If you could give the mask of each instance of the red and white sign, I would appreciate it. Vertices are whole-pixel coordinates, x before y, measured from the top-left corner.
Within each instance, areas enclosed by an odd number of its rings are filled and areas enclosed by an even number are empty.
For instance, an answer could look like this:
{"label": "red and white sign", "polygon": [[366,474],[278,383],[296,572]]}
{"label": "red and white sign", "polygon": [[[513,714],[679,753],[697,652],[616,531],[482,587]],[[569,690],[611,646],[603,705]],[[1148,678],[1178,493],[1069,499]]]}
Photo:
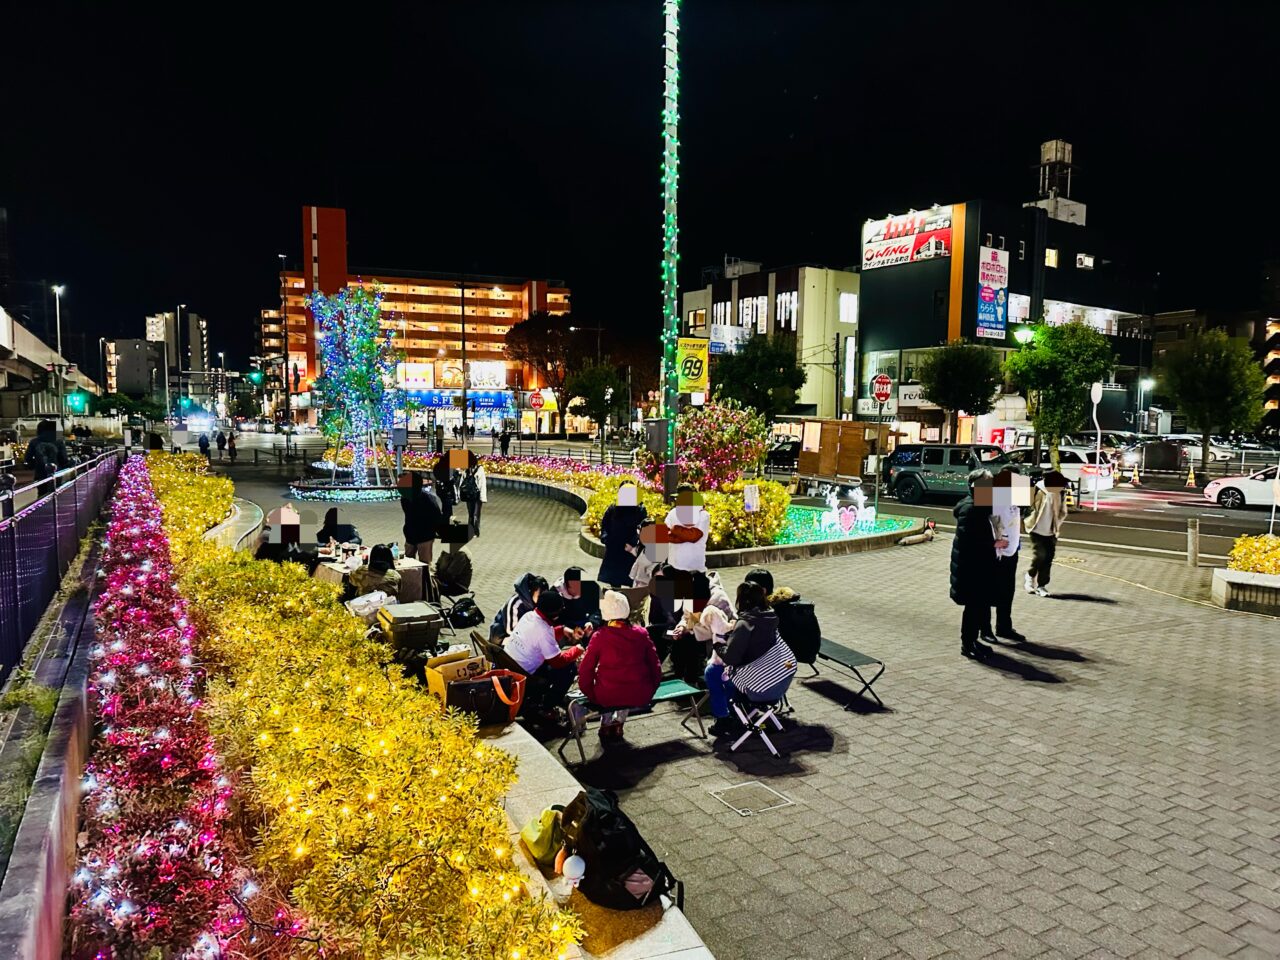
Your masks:
{"label": "red and white sign", "polygon": [[536,411],[542,409],[545,403],[545,399],[540,392],[531,392],[528,399],[530,408]]}
{"label": "red and white sign", "polygon": [[863,256],[861,269],[866,270],[950,256],[952,247],[952,207],[948,205],[865,223],[862,234]]}
{"label": "red and white sign", "polygon": [[878,374],[872,381],[871,385],[873,398],[879,403],[885,403],[891,398],[892,394],[893,381],[887,374]]}

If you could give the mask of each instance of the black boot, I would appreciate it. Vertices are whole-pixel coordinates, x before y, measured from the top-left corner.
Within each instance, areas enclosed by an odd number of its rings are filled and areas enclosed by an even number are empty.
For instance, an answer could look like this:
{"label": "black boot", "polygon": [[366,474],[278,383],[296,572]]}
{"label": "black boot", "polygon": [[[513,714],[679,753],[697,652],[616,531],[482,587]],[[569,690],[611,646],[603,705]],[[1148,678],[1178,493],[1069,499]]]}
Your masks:
{"label": "black boot", "polygon": [[990,652],[990,648],[984,645],[977,640],[967,640],[962,637],[962,655],[980,661],[986,659]]}

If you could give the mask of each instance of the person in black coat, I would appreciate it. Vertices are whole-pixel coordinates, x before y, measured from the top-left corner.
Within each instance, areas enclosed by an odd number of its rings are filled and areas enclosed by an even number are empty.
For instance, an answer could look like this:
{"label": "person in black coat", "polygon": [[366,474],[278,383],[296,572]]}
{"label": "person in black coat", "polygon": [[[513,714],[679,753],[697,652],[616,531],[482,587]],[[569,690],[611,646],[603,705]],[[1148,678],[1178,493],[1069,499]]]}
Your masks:
{"label": "person in black coat", "polygon": [[992,525],[992,474],[982,469],[969,473],[969,494],[957,504],[953,511],[956,522],[950,565],[950,598],[963,608],[961,631],[962,656],[983,660],[991,651],[979,640],[991,638],[990,609],[995,599],[996,555],[997,542]]}
{"label": "person in black coat", "polygon": [[322,546],[326,545],[331,539],[340,544],[347,543],[362,543],[355,525],[339,522],[338,515],[338,508],[334,507],[326,511],[322,528],[317,532],[316,541]]}
{"label": "person in black coat", "polygon": [[403,531],[406,546],[405,551],[406,556],[415,558],[429,566],[432,560],[433,546],[444,518],[439,502],[425,486],[422,472],[411,470],[409,486],[401,489],[401,505],[404,516]]}
{"label": "person in black coat", "polygon": [[433,466],[432,470],[435,481],[435,489],[440,500],[441,506],[443,512],[442,525],[446,525],[451,521],[454,508],[458,502],[457,482],[455,477],[456,471],[451,469],[447,456],[442,455]]}
{"label": "person in black coat", "polygon": [[599,582],[617,586],[631,586],[633,582],[630,573],[640,549],[639,529],[648,515],[645,507],[638,505],[636,487],[625,483],[619,489],[617,502],[607,508],[601,521],[600,538],[605,547],[605,553],[597,579]]}

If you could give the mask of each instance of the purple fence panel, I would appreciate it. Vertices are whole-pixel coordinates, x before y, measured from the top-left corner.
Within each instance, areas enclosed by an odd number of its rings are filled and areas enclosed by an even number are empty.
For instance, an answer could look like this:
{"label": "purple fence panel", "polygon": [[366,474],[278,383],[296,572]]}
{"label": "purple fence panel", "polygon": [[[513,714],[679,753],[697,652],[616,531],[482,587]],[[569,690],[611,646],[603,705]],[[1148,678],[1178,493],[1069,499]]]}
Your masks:
{"label": "purple fence panel", "polygon": [[17,585],[16,544],[17,539],[16,530],[11,520],[0,521],[0,683],[20,658],[27,634],[21,633]]}
{"label": "purple fence panel", "polygon": [[65,574],[75,557],[78,547],[78,539],[76,535],[76,515],[77,501],[74,483],[67,483],[55,496],[54,501],[55,533],[57,545],[58,567],[59,576]]}

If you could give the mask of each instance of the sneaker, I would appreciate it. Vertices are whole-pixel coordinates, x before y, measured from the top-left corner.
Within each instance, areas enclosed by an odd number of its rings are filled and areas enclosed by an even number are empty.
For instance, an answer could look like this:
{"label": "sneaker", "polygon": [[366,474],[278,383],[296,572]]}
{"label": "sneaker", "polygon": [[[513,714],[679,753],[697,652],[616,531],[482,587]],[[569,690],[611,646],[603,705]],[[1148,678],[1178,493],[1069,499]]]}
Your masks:
{"label": "sneaker", "polygon": [[1042,586],[1037,586],[1035,592],[1037,596],[1044,597],[1050,597],[1051,595],[1047,588]]}
{"label": "sneaker", "polygon": [[1024,575],[1024,586],[1026,593],[1033,594],[1037,592],[1037,585],[1029,573]]}

